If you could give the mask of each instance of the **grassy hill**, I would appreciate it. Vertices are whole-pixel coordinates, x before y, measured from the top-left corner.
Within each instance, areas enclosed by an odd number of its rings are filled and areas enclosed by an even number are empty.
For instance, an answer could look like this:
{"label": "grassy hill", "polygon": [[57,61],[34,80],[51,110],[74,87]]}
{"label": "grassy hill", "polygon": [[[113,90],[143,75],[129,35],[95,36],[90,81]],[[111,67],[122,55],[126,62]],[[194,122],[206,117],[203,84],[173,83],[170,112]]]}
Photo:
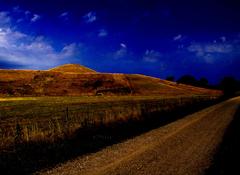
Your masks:
{"label": "grassy hill", "polygon": [[104,73],[100,73],[80,65],[76,64],[67,64],[52,69],[43,71],[35,70],[0,70],[0,96],[61,96],[100,95],[165,95],[169,96],[184,95],[221,95],[220,91],[212,90],[185,85],[156,78],[137,74],[124,74]]}
{"label": "grassy hill", "polygon": [[64,64],[66,65],[62,65],[51,69],[49,71],[61,72],[70,73],[95,73],[97,72],[93,70],[78,64]]}

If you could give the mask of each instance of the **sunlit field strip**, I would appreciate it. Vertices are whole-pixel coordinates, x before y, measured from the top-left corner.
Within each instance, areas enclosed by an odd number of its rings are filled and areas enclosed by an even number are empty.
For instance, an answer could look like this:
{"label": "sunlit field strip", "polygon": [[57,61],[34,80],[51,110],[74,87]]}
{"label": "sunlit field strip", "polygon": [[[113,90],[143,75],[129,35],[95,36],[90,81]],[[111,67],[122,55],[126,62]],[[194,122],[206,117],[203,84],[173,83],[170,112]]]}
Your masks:
{"label": "sunlit field strip", "polygon": [[2,101],[0,108],[1,108],[0,115],[1,119],[0,124],[1,147],[13,143],[16,138],[21,137],[21,140],[27,141],[42,140],[48,139],[53,140],[57,137],[62,137],[66,132],[71,133],[75,131],[79,128],[92,127],[109,124],[121,121],[122,122],[126,122],[129,120],[141,120],[148,115],[165,111],[171,111],[175,109],[193,104],[197,104],[202,102],[206,102],[214,100],[216,96],[193,96],[169,97],[165,98],[161,96],[159,97],[144,97],[139,96],[137,97],[93,97],[89,98],[83,97],[41,97],[30,99],[32,98],[27,97],[28,100],[22,100],[24,98],[19,98],[21,100],[16,100],[17,98],[9,98],[11,101]]}

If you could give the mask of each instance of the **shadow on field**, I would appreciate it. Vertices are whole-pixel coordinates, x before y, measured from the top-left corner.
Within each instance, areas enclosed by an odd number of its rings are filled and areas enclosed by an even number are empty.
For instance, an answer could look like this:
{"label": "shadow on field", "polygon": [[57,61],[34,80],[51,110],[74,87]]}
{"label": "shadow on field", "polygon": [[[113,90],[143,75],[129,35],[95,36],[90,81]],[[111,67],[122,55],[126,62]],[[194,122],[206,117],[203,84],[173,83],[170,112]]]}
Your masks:
{"label": "shadow on field", "polygon": [[205,175],[229,175],[240,174],[239,168],[240,164],[240,113],[240,105],[235,115],[233,120],[229,126],[223,138],[223,140],[218,149],[213,159],[212,165],[207,169]]}
{"label": "shadow on field", "polygon": [[200,103],[196,104],[188,105],[184,107],[180,107],[170,112],[159,112],[145,113],[141,116],[141,120],[136,121],[134,120],[130,120],[123,122],[116,122],[111,124],[92,127],[84,128],[80,129],[70,136],[68,135],[64,138],[59,139],[52,142],[33,142],[23,143],[15,145],[15,149],[11,151],[0,152],[0,172],[5,175],[8,174],[31,174],[35,172],[43,169],[50,168],[58,164],[85,154],[89,153],[96,152],[105,147],[125,140],[136,136],[153,129],[167,124],[183,117],[189,114],[197,111],[213,104],[213,102],[205,102]]}

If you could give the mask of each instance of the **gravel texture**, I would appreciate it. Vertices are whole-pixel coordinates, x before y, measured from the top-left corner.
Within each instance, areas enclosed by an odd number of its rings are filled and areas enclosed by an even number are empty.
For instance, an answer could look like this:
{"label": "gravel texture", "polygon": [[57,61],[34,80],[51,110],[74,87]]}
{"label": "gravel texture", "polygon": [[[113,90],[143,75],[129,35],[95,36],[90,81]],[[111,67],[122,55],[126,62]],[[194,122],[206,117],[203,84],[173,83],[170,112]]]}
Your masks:
{"label": "gravel texture", "polygon": [[229,100],[205,109],[169,124],[118,144],[110,146],[98,152],[87,155],[85,155],[60,165],[50,170],[39,172],[36,174],[59,175],[79,175],[83,174],[90,175],[189,175],[196,175],[204,174],[205,169],[209,167],[213,156],[218,146],[221,142],[226,129],[232,120],[235,113],[240,103],[240,98],[234,98]]}

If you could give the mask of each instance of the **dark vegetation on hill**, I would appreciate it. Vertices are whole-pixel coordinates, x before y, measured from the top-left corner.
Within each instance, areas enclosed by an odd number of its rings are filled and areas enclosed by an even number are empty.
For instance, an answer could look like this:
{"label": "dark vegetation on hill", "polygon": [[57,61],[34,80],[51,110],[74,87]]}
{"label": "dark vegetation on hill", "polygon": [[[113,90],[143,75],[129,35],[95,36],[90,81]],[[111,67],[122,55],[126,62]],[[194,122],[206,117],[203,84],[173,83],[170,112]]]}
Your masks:
{"label": "dark vegetation on hill", "polygon": [[203,77],[198,80],[194,77],[190,75],[185,75],[181,77],[177,80],[177,83],[181,83],[195,86],[200,87],[202,87],[209,88],[208,84],[208,80],[207,79]]}
{"label": "dark vegetation on hill", "polygon": [[[201,87],[211,89],[217,89],[222,90],[224,94],[224,98],[229,98],[231,97],[240,95],[240,80],[238,80],[231,76],[227,76],[222,79],[217,85],[209,85],[208,81],[207,79],[203,77],[198,80],[193,76],[191,75],[185,75],[181,77],[176,81],[179,85],[179,83],[190,85],[197,87]],[[175,80],[174,76],[169,76],[165,79],[169,81],[173,81]]]}
{"label": "dark vegetation on hill", "polygon": [[240,95],[240,94],[238,94],[240,90],[240,80],[236,80],[235,78],[231,77],[225,77],[225,79],[224,77],[220,83],[219,88],[220,89],[225,93],[223,94],[227,97],[231,97]]}

